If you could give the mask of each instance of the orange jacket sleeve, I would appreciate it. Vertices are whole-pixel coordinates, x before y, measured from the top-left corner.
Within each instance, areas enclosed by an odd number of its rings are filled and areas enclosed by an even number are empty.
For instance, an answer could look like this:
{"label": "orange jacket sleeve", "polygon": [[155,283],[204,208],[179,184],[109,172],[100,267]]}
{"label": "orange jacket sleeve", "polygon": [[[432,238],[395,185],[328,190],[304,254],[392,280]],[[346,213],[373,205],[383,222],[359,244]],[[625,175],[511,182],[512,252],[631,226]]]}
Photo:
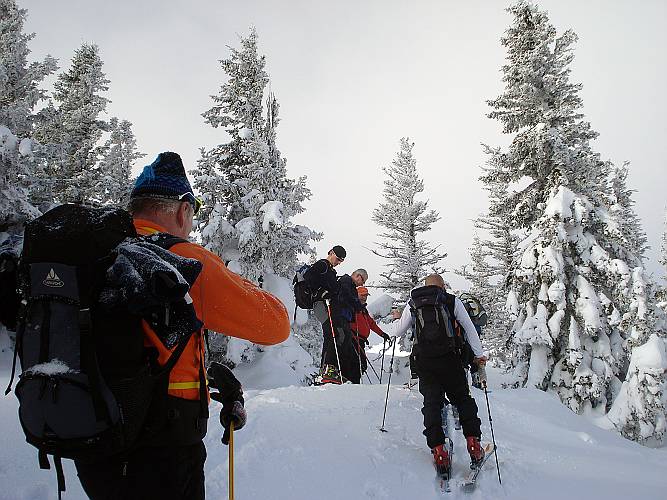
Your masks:
{"label": "orange jacket sleeve", "polygon": [[279,299],[229,270],[219,257],[199,245],[191,243],[179,243],[170,248],[173,252],[184,257],[198,259],[203,265],[202,271],[190,291],[197,314],[207,329],[230,336],[244,339],[260,345],[272,345],[282,342],[289,336],[290,328],[288,313],[284,305]]}

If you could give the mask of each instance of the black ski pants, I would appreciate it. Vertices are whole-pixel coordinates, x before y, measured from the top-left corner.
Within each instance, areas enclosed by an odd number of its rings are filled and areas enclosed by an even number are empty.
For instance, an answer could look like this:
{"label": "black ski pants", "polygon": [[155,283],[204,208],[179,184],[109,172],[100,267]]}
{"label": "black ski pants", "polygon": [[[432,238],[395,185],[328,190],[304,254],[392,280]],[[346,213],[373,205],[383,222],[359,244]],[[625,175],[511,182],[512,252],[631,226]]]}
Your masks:
{"label": "black ski pants", "polygon": [[93,500],[144,500],[148,499],[171,500],[205,500],[204,481],[204,465],[206,458],[206,450],[202,441],[191,445],[140,448],[125,458],[113,458],[92,463],[75,462],[80,481],[87,496]]}
{"label": "black ski pants", "polygon": [[352,331],[349,326],[349,323],[343,319],[334,317],[333,320],[335,335],[335,346],[331,328],[331,322],[328,321],[322,324],[323,332],[323,342],[322,365],[332,365],[339,369],[336,353],[336,347],[340,361],[340,369],[344,378],[358,384],[360,380],[359,360],[353,346]]}
{"label": "black ski pants", "polygon": [[442,409],[446,398],[459,409],[460,421],[463,429],[463,433],[466,437],[471,436],[481,437],[480,420],[478,416],[478,409],[475,401],[470,394],[465,371],[459,358],[455,352],[435,358],[429,358],[417,357],[417,364],[419,375],[419,389],[424,398],[424,405],[422,411],[424,418],[424,429],[423,433],[426,437],[428,447],[432,448],[445,442],[445,436],[442,427]]}

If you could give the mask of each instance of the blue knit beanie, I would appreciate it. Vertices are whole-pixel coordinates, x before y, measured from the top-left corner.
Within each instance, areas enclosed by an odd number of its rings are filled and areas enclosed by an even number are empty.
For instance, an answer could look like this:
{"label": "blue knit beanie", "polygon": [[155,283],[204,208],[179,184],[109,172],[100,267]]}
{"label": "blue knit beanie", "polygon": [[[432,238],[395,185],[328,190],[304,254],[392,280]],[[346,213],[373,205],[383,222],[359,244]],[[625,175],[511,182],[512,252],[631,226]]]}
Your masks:
{"label": "blue knit beanie", "polygon": [[160,197],[176,199],[187,193],[193,193],[192,188],[187,178],[185,170],[181,159],[179,155],[173,152],[163,152],[158,155],[156,159],[152,164],[145,166],[142,172],[136,180],[134,187],[131,193],[131,198],[148,197]]}

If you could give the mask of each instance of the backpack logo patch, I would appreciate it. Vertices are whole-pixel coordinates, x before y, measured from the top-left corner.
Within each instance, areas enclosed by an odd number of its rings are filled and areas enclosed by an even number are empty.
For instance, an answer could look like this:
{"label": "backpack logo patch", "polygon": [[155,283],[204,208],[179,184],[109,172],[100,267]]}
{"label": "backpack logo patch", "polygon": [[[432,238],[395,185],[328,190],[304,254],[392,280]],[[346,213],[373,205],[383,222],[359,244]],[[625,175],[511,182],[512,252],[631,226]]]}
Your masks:
{"label": "backpack logo patch", "polygon": [[53,268],[51,268],[46,277],[42,282],[46,286],[53,288],[62,288],[65,284],[58,276],[55,272]]}

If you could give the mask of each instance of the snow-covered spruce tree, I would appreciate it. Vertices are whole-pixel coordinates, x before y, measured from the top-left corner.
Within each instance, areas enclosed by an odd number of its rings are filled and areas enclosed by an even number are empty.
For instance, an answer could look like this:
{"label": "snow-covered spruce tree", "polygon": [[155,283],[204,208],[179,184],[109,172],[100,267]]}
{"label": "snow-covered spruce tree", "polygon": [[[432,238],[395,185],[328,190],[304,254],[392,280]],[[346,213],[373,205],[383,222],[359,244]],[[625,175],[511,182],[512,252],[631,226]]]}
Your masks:
{"label": "snow-covered spruce tree", "polygon": [[100,57],[97,45],[84,43],[75,53],[69,71],[59,74],[54,86],[54,99],[57,104],[57,126],[48,128],[53,135],[42,139],[47,143],[59,145],[60,156],[56,158],[57,164],[51,166],[55,177],[54,194],[56,201],[87,201],[91,199],[93,178],[92,172],[98,160],[98,144],[104,131],[108,130],[108,124],[99,118],[110,101],[100,94],[108,90],[109,82],[102,70],[103,63]]}
{"label": "snow-covered spruce tree", "polygon": [[494,270],[489,262],[490,252],[488,248],[480,238],[476,233],[473,238],[473,243],[470,249],[470,264],[464,266],[456,273],[471,281],[470,293],[480,300],[486,309],[495,299],[495,287],[491,284],[491,280],[495,275]]}
{"label": "snow-covered spruce tree", "polygon": [[39,87],[44,78],[56,70],[56,61],[48,55],[43,61],[28,63],[29,48],[28,43],[35,35],[22,32],[27,13],[25,9],[19,9],[14,0],[0,0],[0,231],[20,232],[23,222],[40,214],[31,202],[33,191],[37,191],[40,165],[40,159],[33,140],[33,131],[36,118],[34,111],[35,107],[45,96],[45,91]]}
{"label": "snow-covered spruce tree", "polygon": [[622,260],[628,249],[611,244],[607,229],[611,216],[605,203],[611,196],[607,183],[608,168],[590,148],[590,142],[596,135],[579,111],[583,103],[578,95],[581,85],[569,83],[569,66],[576,37],[570,30],[557,37],[545,13],[528,2],[522,1],[508,9],[515,19],[501,41],[508,51],[508,61],[503,70],[506,87],[501,96],[488,102],[493,110],[488,116],[502,121],[504,132],[515,135],[507,151],[489,149],[487,180],[514,187],[507,199],[517,231],[523,238],[517,247],[511,267],[507,304],[516,321],[512,333],[514,371],[520,384],[555,390],[563,402],[578,413],[592,409],[604,414],[620,387],[627,361],[627,338],[631,336],[646,341],[645,333],[651,329],[651,320],[642,268]]}
{"label": "snow-covered spruce tree", "polygon": [[430,272],[443,272],[438,263],[447,256],[438,251],[438,246],[431,246],[419,237],[430,229],[432,224],[439,220],[439,215],[433,210],[428,210],[428,202],[416,200],[417,195],[425,190],[423,182],[417,175],[416,160],[413,155],[414,144],[407,137],[400,140],[400,150],[390,166],[382,168],[388,178],[384,182],[384,201],[373,211],[372,220],[384,229],[379,235],[384,240],[378,243],[378,249],[372,252],[387,260],[386,271],[381,274],[382,280],[378,286],[390,292],[398,294],[400,299],[406,299],[410,291]]}
{"label": "snow-covered spruce tree", "polygon": [[[485,188],[489,193],[489,212],[478,217],[473,223],[479,233],[486,237],[476,236],[471,251],[472,264],[460,274],[472,281],[471,293],[478,292],[483,298],[483,303],[488,315],[488,322],[484,330],[484,342],[487,349],[495,349],[496,353],[505,355],[507,340],[513,320],[505,309],[508,290],[508,274],[511,267],[513,253],[517,242],[517,237],[513,234],[514,222],[507,204],[507,185],[503,183],[495,183],[483,175],[482,180],[486,182]],[[491,149],[487,147],[487,153]]]}
{"label": "snow-covered spruce tree", "polygon": [[119,121],[115,116],[109,121],[110,136],[101,148],[101,158],[94,170],[93,182],[91,186],[91,197],[93,201],[103,204],[110,204],[123,207],[127,205],[132,185],[130,178],[133,164],[139,159],[145,156],[137,150],[136,140],[131,128],[132,124],[126,120]]}
{"label": "snow-covered spruce tree", "polygon": [[664,339],[652,334],[647,342],[633,349],[630,364],[625,381],[607,416],[614,425],[625,437],[649,446],[658,446],[663,443],[667,432],[665,394],[666,387],[665,380],[665,373],[667,369],[667,351]]}
{"label": "snow-covered spruce tree", "polygon": [[322,236],[304,226],[293,224],[292,218],[304,210],[302,203],[311,196],[303,177],[295,181],[287,177],[286,163],[276,146],[276,129],[278,122],[278,103],[272,95],[267,96],[267,112],[264,116],[263,98],[268,76],[264,69],[265,58],[257,53],[257,34],[253,29],[248,37],[241,39],[241,49],[232,48],[230,57],[220,62],[229,79],[222,87],[218,95],[212,96],[215,105],[203,114],[205,121],[214,127],[223,127],[231,140],[208,150],[202,150],[202,156],[194,172],[195,186],[202,195],[206,208],[202,211],[200,228],[204,245],[227,261],[235,261],[236,269],[249,279],[259,283],[266,272],[286,277],[292,274],[299,254],[309,254],[313,252],[309,242]]}
{"label": "snow-covered spruce tree", "polygon": [[473,243],[470,249],[470,264],[464,266],[455,272],[471,282],[471,286],[468,292],[478,299],[487,312],[488,320],[483,330],[483,341],[485,349],[491,353],[493,359],[503,359],[506,340],[502,326],[508,322],[503,320],[507,317],[504,312],[503,285],[498,278],[498,273],[490,257],[489,242],[481,240],[478,234],[474,234]]}
{"label": "snow-covered spruce tree", "polygon": [[[230,48],[231,56],[220,62],[228,78],[217,95],[212,96],[215,105],[203,114],[206,122],[216,128],[224,128],[227,141],[207,150],[202,147],[197,167],[193,172],[195,187],[203,198],[204,207],[200,213],[200,228],[203,244],[228,262],[231,269],[258,283],[275,282],[276,275],[291,280],[300,254],[314,254],[309,241],[321,239],[321,235],[304,226],[294,224],[292,218],[303,211],[303,202],[311,197],[304,177],[294,180],[287,178],[286,163],[276,145],[276,128],[278,124],[278,103],[272,95],[266,95],[266,112],[264,107],[265,91],[269,79],[265,69],[265,56],[258,55],[257,34],[253,28],[248,37],[240,39],[240,49]],[[215,349],[232,362],[231,356],[247,362],[254,356],[252,348],[240,349],[233,344],[227,357],[228,340],[223,336]]]}
{"label": "snow-covered spruce tree", "polygon": [[610,197],[607,202],[612,220],[607,225],[607,231],[611,239],[619,242],[614,244],[617,250],[628,263],[633,266],[641,265],[645,257],[645,252],[648,247],[647,238],[638,216],[634,210],[633,190],[627,187],[627,181],[629,162],[625,162],[622,166],[615,165],[610,162],[604,162],[608,171],[609,193]]}

